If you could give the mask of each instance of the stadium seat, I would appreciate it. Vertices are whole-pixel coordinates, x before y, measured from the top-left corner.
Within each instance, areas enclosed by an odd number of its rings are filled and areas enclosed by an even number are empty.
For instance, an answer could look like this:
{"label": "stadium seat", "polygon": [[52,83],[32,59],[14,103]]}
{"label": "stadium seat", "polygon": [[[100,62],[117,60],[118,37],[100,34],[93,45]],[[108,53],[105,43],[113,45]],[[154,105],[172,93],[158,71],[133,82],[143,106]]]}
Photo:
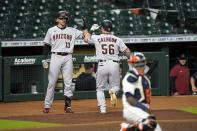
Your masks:
{"label": "stadium seat", "polygon": [[161,22],[160,21],[159,26],[161,30],[161,34],[177,34],[176,30],[172,25],[167,22]]}
{"label": "stadium seat", "polygon": [[183,13],[186,19],[189,18],[189,19],[192,18],[197,18],[197,9],[195,5],[195,2],[192,0],[181,0],[181,8],[183,11]]}
{"label": "stadium seat", "polygon": [[195,3],[194,5],[193,0],[181,0],[180,2],[182,10],[185,11],[189,11],[187,12],[194,10],[195,8]]}
{"label": "stadium seat", "polygon": [[176,0],[165,0],[165,4],[164,2],[165,8],[167,10],[178,10],[179,8],[178,4]]}
{"label": "stadium seat", "polygon": [[142,16],[138,16],[140,17],[140,21],[142,28],[142,34],[145,35],[154,35],[158,33],[159,35],[159,33],[156,27],[155,20],[153,19],[149,16],[145,15],[140,15]]}
{"label": "stadium seat", "polygon": [[159,9],[163,9],[164,7],[164,1],[162,0],[149,0],[148,6],[150,7],[148,8]]}
{"label": "stadium seat", "polygon": [[120,20],[124,20],[126,22],[134,22],[135,20],[136,15],[135,14],[130,11],[132,10],[121,10],[119,16],[118,16]]}
{"label": "stadium seat", "polygon": [[194,8],[197,9],[197,1],[196,0],[192,1],[194,2],[193,5],[194,3]]}
{"label": "stadium seat", "polygon": [[104,1],[101,8],[100,6],[101,9],[106,10],[112,10],[117,9],[116,5],[115,5],[111,3],[104,3]]}
{"label": "stadium seat", "polygon": [[131,1],[126,0],[128,1],[127,4],[131,4],[132,8],[141,8],[146,7],[146,4],[148,4],[147,1],[143,0],[136,0],[132,1],[132,4]]}
{"label": "stadium seat", "polygon": [[[87,22],[88,27],[90,28],[92,24],[100,24],[103,19],[111,19],[114,28],[113,33],[121,35],[142,35],[167,34],[175,33],[179,34],[183,34],[190,33],[190,29],[191,29],[195,26],[195,22],[197,18],[197,0],[153,0],[141,1],[137,0],[133,1],[124,0],[120,1],[127,4],[125,5],[119,5],[114,2],[108,2],[106,1],[102,2],[98,0],[38,0],[5,0],[0,3],[0,25],[9,24],[10,28],[14,30],[15,33],[9,31],[7,27],[0,26],[1,30],[0,35],[3,38],[16,38],[16,39],[24,37],[25,38],[36,38],[43,37],[46,32],[48,28],[57,24],[56,19],[57,11],[62,10],[67,10],[69,18],[68,25],[76,28],[80,29],[78,25],[74,21],[75,18],[85,18]],[[159,9],[163,11],[168,10],[165,12],[166,16],[166,22],[168,22],[169,26],[165,26],[165,24],[159,24],[153,20],[150,16],[145,17],[139,16],[142,14],[136,15],[125,7],[134,7],[138,8],[143,7],[148,8]],[[173,26],[181,19],[186,19],[187,22],[184,28],[180,28],[176,29]],[[161,22],[165,23],[165,19],[162,16]],[[28,27],[31,22],[32,28]],[[28,34],[27,30],[32,30]],[[34,27],[38,28],[36,31]],[[99,33],[99,30],[96,32]],[[13,23],[13,19],[15,20]]]}
{"label": "stadium seat", "polygon": [[177,29],[177,34],[189,34],[189,31],[187,29],[183,28],[177,28],[176,31]]}

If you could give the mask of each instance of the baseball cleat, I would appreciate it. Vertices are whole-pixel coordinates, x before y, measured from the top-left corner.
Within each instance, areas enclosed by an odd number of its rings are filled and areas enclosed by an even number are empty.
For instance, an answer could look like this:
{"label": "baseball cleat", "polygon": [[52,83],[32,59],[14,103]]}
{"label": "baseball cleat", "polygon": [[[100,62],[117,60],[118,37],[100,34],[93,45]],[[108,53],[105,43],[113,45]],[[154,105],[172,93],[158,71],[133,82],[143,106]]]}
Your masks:
{"label": "baseball cleat", "polygon": [[104,115],[105,114],[107,113],[105,112],[100,112],[100,114]]}
{"label": "baseball cleat", "polygon": [[115,92],[111,89],[110,88],[109,93],[111,98],[111,102],[112,106],[115,106],[113,107],[117,106],[117,98]]}
{"label": "baseball cleat", "polygon": [[101,109],[100,114],[106,114],[107,113],[106,110],[102,110]]}
{"label": "baseball cleat", "polygon": [[49,108],[44,108],[43,113],[49,113]]}
{"label": "baseball cleat", "polygon": [[71,110],[71,107],[67,107],[66,109],[65,107],[65,113],[73,113],[75,112]]}

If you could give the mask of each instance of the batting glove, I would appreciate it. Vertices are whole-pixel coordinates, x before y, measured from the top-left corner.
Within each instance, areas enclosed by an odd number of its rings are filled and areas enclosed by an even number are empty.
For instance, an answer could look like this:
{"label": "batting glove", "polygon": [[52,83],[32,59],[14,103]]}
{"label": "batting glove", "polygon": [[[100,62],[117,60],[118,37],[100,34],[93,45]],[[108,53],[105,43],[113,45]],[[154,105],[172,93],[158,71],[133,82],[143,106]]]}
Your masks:
{"label": "batting glove", "polygon": [[89,32],[91,34],[93,34],[94,31],[100,28],[101,27],[97,24],[93,24]]}
{"label": "batting glove", "polygon": [[93,24],[90,30],[94,31],[100,28],[101,27],[97,24]]}
{"label": "batting glove", "polygon": [[42,60],[42,64],[43,68],[48,69],[49,66],[46,60]]}
{"label": "batting glove", "polygon": [[88,29],[87,28],[85,22],[85,20],[83,19],[75,19],[75,22],[79,25],[81,26],[82,30]]}

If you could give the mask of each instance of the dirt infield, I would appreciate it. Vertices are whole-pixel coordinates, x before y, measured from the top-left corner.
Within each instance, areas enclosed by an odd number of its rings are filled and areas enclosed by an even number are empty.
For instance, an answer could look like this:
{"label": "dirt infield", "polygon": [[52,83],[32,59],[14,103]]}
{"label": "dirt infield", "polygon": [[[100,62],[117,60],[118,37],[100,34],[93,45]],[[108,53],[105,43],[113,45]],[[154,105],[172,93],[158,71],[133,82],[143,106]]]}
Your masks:
{"label": "dirt infield", "polygon": [[[26,131],[24,130],[33,131],[76,131],[80,130],[81,131],[119,131],[120,127],[120,123],[126,122],[122,116],[122,103],[121,99],[118,99],[118,107],[114,108],[110,105],[109,99],[107,99],[107,115],[102,115],[98,113],[99,111],[97,107],[97,103],[96,99],[87,99],[83,100],[72,100],[72,106],[75,111],[75,114],[67,114],[63,112],[64,100],[58,100],[54,101],[53,106],[49,114],[42,114],[43,105],[42,101],[21,102],[11,103],[0,103],[0,119],[15,120],[20,120],[40,122],[60,123],[64,126],[52,127],[29,128],[21,129],[16,129],[16,131]],[[152,102],[151,106],[153,114],[156,116],[163,130],[164,131],[197,131],[197,114],[188,113],[183,111],[176,110],[183,107],[197,107],[197,96],[153,96],[152,98]]]}

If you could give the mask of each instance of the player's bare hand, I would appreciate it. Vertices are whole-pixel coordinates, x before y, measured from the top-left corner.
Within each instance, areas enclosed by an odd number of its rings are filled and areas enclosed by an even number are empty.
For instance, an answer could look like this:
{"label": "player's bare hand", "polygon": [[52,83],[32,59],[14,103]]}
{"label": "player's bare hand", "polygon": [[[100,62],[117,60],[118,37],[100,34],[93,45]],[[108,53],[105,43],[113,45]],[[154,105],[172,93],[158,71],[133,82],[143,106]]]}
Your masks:
{"label": "player's bare hand", "polygon": [[174,96],[178,96],[179,95],[177,91],[176,93],[175,91]]}
{"label": "player's bare hand", "polygon": [[196,87],[192,87],[192,91],[195,92],[197,92],[197,88]]}
{"label": "player's bare hand", "polygon": [[48,69],[49,66],[46,60],[42,60],[42,62],[43,68]]}
{"label": "player's bare hand", "polygon": [[92,36],[90,35],[92,34],[89,33],[85,34],[84,41],[84,42],[88,43],[88,39]]}

